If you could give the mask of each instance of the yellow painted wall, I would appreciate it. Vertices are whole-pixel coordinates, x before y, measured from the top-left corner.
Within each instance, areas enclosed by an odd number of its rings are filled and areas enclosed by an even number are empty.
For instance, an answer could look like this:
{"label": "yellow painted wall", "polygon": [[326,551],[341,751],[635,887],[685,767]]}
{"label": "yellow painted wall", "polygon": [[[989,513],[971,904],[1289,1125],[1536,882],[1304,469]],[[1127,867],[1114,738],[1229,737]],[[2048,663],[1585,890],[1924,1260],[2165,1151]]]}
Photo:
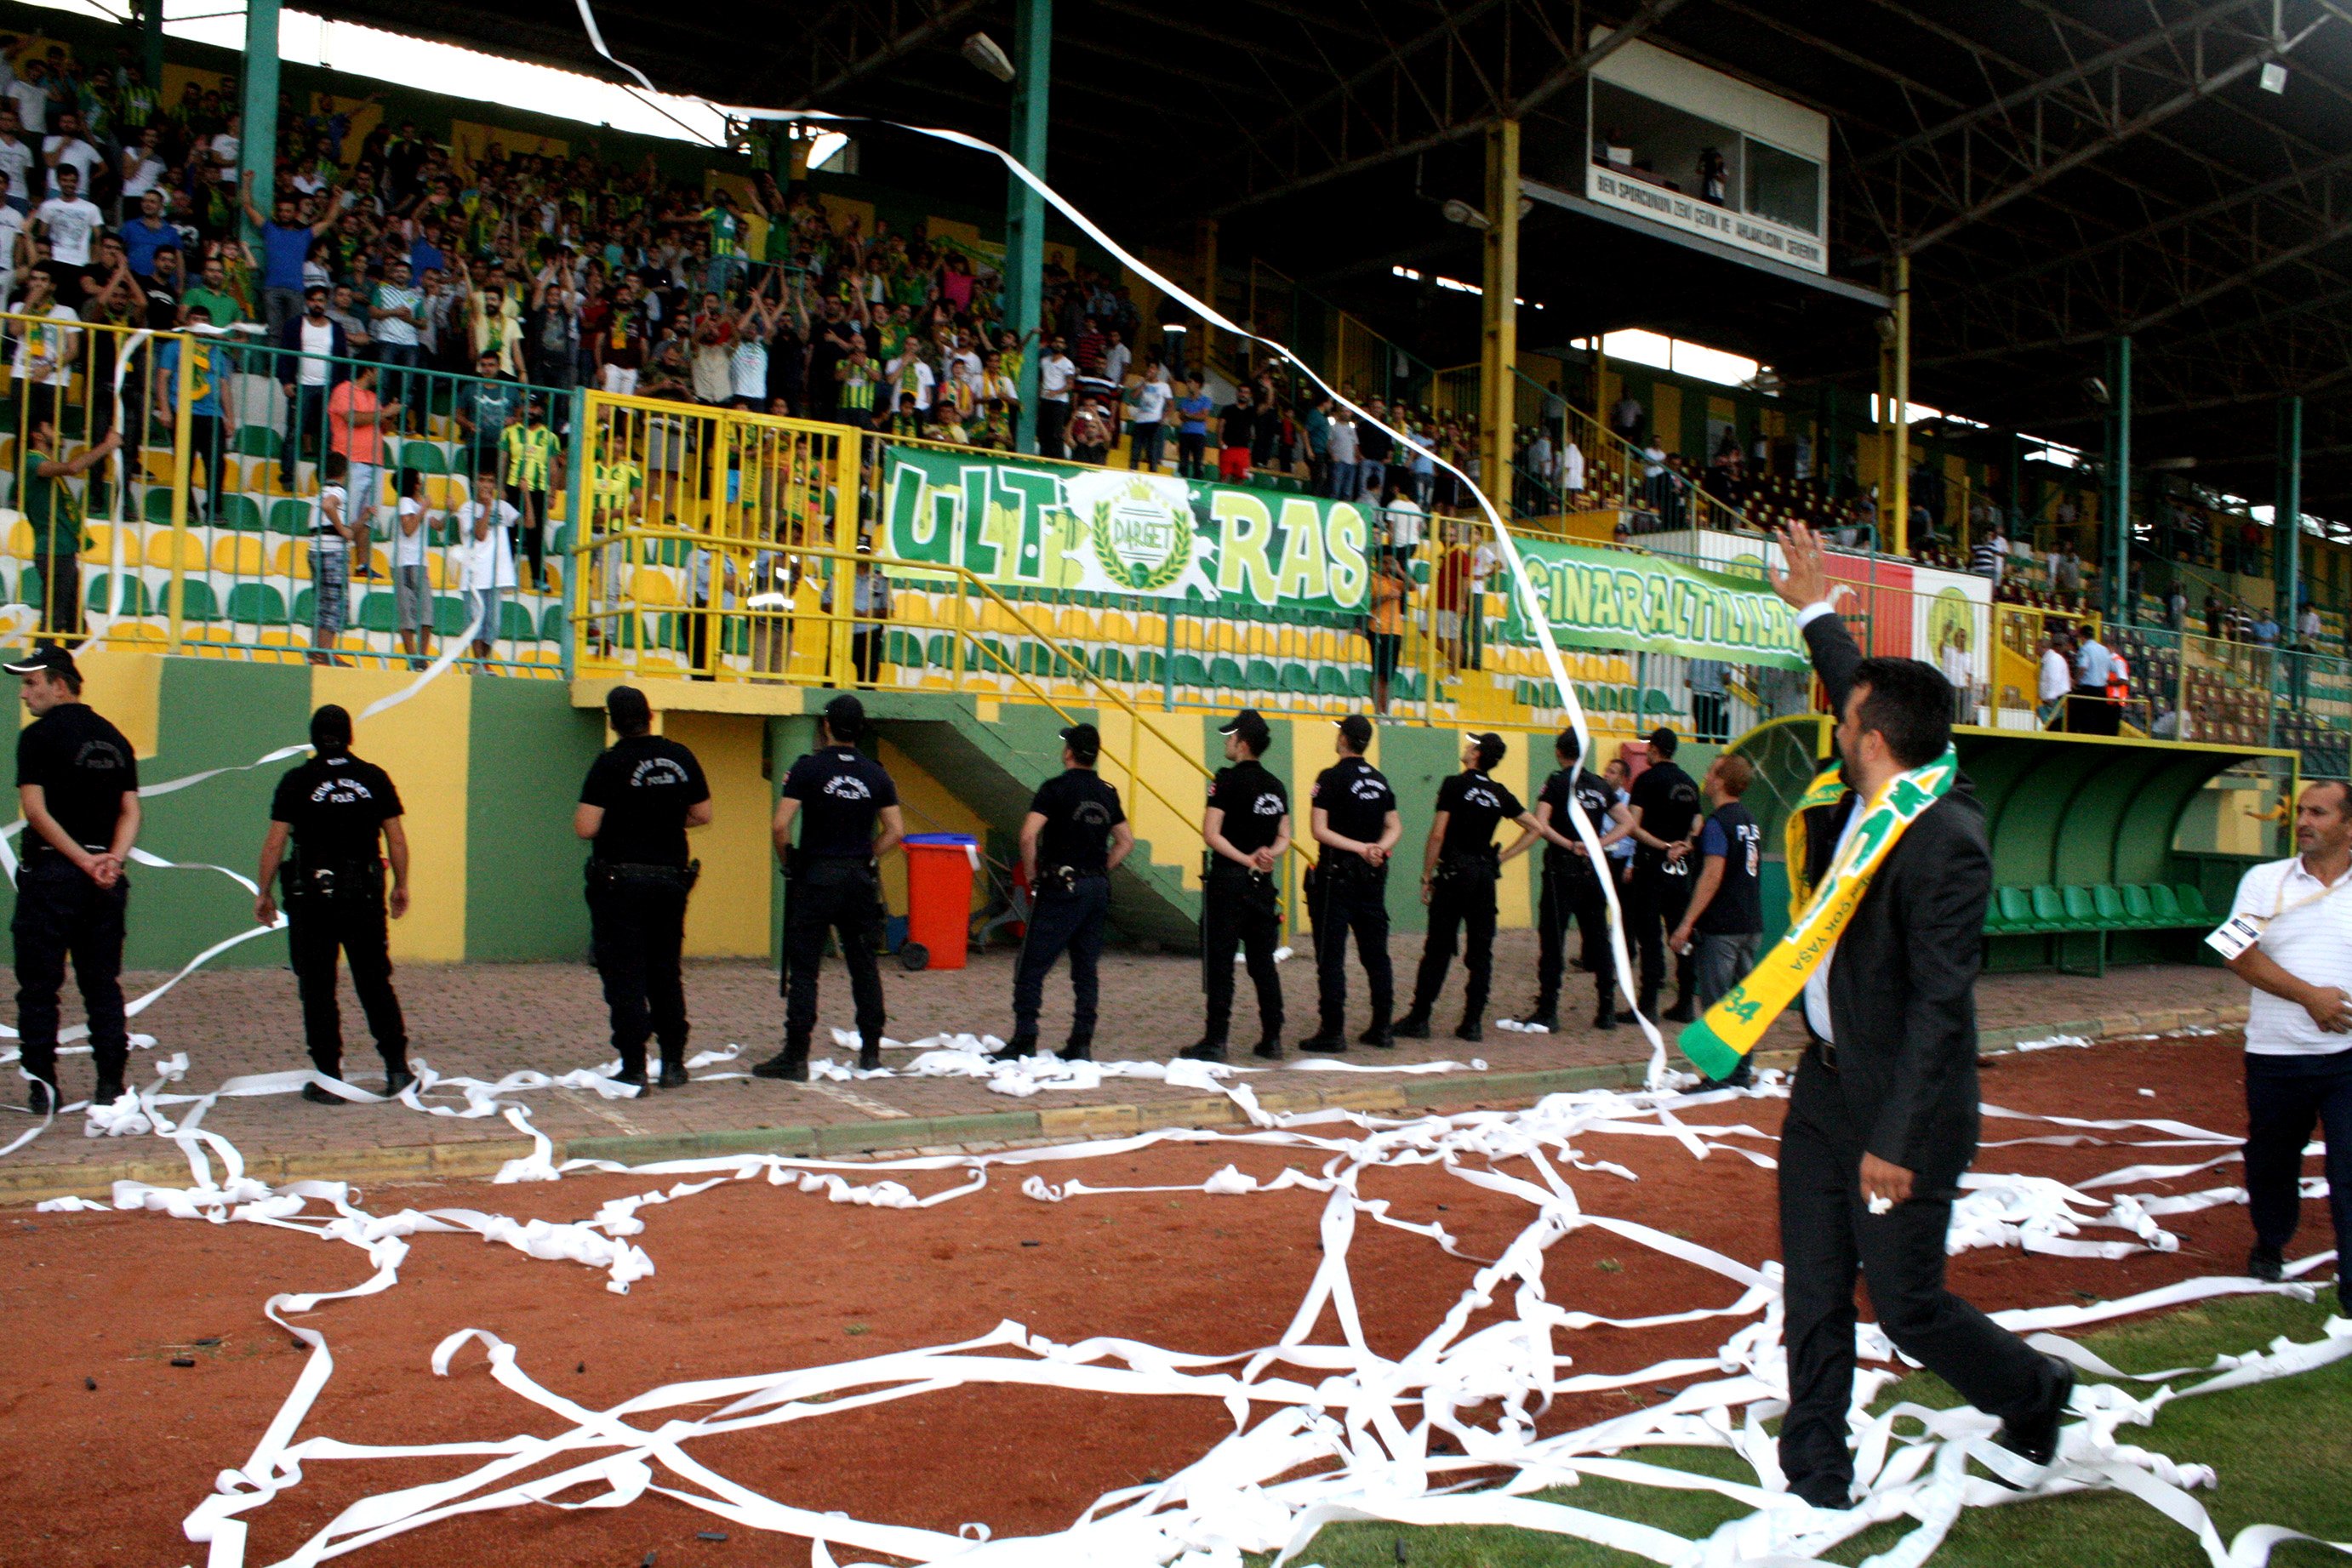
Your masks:
{"label": "yellow painted wall", "polygon": [[1682,401],[1684,389],[1671,382],[1659,381],[1653,383],[1651,395],[1650,429],[1654,432],[1661,445],[1669,452],[1678,450],[1683,424]]}
{"label": "yellow painted wall", "polygon": [[[107,716],[132,745],[137,758],[152,758],[158,750],[162,657],[152,653],[139,653],[94,643],[77,655],[77,664],[84,678],[83,701]],[[16,705],[20,725],[29,722],[31,715],[16,701],[16,678],[8,678],[8,698]]]}
{"label": "yellow painted wall", "polygon": [[770,837],[771,788],[761,768],[765,720],[755,716],[672,711],[666,716],[662,733],[692,750],[702,765],[712,796],[713,821],[690,834],[690,848],[703,867],[688,909],[684,952],[693,957],[765,957],[770,950],[773,859]]}
{"label": "yellow painted wall", "polygon": [[[1502,875],[1496,890],[1497,924],[1500,928],[1525,927],[1532,923],[1533,900],[1530,886],[1530,868],[1537,863],[1534,850],[1516,857],[1502,868]],[[1529,779],[1531,758],[1537,745],[1545,745],[1548,760],[1549,747],[1544,737],[1550,732],[1505,734],[1507,749],[1505,758],[1489,775],[1511,790],[1530,811],[1533,808],[1533,792]],[[1505,848],[1517,840],[1518,829],[1507,823],[1497,834],[1497,842]]]}
{"label": "yellow painted wall", "polygon": [[[1205,800],[1206,780],[1195,763],[1198,750],[1180,752],[1176,747],[1200,732],[1197,713],[1160,714],[1140,728],[1123,708],[1104,707],[1097,721],[1104,743],[1102,775],[1118,788],[1138,840],[1151,845],[1153,863],[1177,867],[1187,888],[1200,887],[1202,840],[1198,824]],[[1137,770],[1152,789],[1136,788],[1128,772],[1131,745]]]}
{"label": "yellow painted wall", "polygon": [[[411,859],[410,913],[390,925],[394,961],[461,962],[466,955],[469,750],[471,681],[444,678],[430,683],[412,698],[355,726],[353,750],[390,772],[400,793]],[[406,671],[321,667],[312,670],[311,706],[339,704],[356,716],[371,703],[407,686],[415,677]]]}

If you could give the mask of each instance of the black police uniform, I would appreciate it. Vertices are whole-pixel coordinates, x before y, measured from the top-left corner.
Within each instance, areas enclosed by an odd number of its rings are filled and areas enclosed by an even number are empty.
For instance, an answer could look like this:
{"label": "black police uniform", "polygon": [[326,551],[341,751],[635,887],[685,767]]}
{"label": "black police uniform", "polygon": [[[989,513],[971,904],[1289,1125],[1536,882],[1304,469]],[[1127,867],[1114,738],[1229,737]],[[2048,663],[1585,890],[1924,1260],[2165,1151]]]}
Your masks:
{"label": "black police uniform", "polygon": [[388,1076],[407,1071],[404,1019],[392,983],[385,883],[379,842],[383,822],[404,815],[395,787],[382,768],[346,754],[315,756],[279,779],[270,810],[271,821],[289,827],[293,850],[280,870],[291,961],[296,976],[309,1054],[320,1073],[341,1076],[342,1043],[336,977],[339,952],[348,959],[352,980]]}
{"label": "black police uniform", "polygon": [[1424,951],[1419,964],[1410,1017],[1398,1031],[1425,1038],[1429,1020],[1456,949],[1457,932],[1466,934],[1465,1010],[1461,1032],[1465,1035],[1481,1029],[1490,985],[1500,857],[1493,837],[1499,823],[1518,819],[1526,810],[1512,791],[1478,769],[1454,774],[1441,786],[1435,810],[1449,816],[1433,883]]}
{"label": "black police uniform", "polygon": [[1126,821],[1118,793],[1092,769],[1074,767],[1046,782],[1036,791],[1028,810],[1046,819],[1039,833],[1036,876],[1023,947],[1013,980],[1014,1030],[1009,1054],[1034,1054],[1045,979],[1059,954],[1068,951],[1074,1005],[1071,1030],[1061,1055],[1069,1061],[1088,1058],[1097,1014],[1097,967],[1108,906],[1108,859],[1110,831]]}
{"label": "black police uniform", "polygon": [[581,802],[603,808],[604,815],[585,869],[593,949],[610,1013],[612,1043],[625,1075],[643,1076],[648,1036],[657,1040],[663,1067],[682,1069],[688,1031],[680,964],[686,907],[699,868],[688,856],[685,818],[692,807],[710,799],[705,774],[688,747],[651,734],[621,738],[593,764],[582,789]]}
{"label": "black police uniform", "polygon": [[865,1065],[877,1066],[886,1014],[875,937],[883,919],[878,876],[873,855],[874,827],[880,810],[898,804],[895,786],[886,769],[851,747],[835,745],[803,756],[793,765],[782,789],[782,796],[799,801],[800,841],[786,862],[789,885],[783,943],[787,1054],[804,1061],[816,1020],[819,968],[828,931],[835,935],[846,964]]}
{"label": "black police uniform", "polygon": [[[1256,992],[1261,1029],[1258,1054],[1278,1056],[1284,1023],[1284,1005],[1275,953],[1279,941],[1280,918],[1275,876],[1211,852],[1203,883],[1202,956],[1206,1014],[1201,1051],[1220,1052],[1226,1043],[1234,990],[1234,964],[1237,949],[1243,953]],[[1235,851],[1247,854],[1275,843],[1289,809],[1286,792],[1279,780],[1257,760],[1250,759],[1220,770],[1210,786],[1208,804],[1223,811],[1223,835]]]}
{"label": "black police uniform", "polygon": [[[1615,1027],[1613,954],[1608,937],[1606,895],[1593,858],[1574,854],[1546,841],[1538,904],[1538,996],[1528,1020],[1557,1028],[1557,1010],[1565,972],[1564,951],[1568,922],[1572,918],[1579,927],[1581,960],[1597,978],[1596,1028]],[[1538,808],[1549,803],[1552,828],[1574,838],[1570,805],[1571,793],[1598,837],[1609,830],[1616,796],[1612,788],[1600,776],[1575,767],[1556,769],[1538,794]]]}
{"label": "black police uniform", "polygon": [[[28,1076],[55,1087],[59,996],[69,955],[88,1019],[98,1084],[104,1099],[120,1093],[130,1048],[120,979],[129,887],[126,876],[103,889],[35,831],[26,831],[12,927],[17,978],[21,1064]],[[48,813],[75,841],[96,853],[110,850],[126,794],[139,789],[135,754],[121,732],[83,703],[59,703],[20,731],[16,759],[17,783],[42,786]]]}
{"label": "black police uniform", "polygon": [[[1344,1039],[1346,996],[1345,959],[1351,932],[1366,975],[1371,1008],[1370,1027],[1360,1039],[1367,1044],[1388,1045],[1393,1011],[1393,975],[1388,946],[1390,922],[1386,901],[1387,865],[1373,866],[1360,854],[1338,851],[1326,844],[1312,874],[1309,902],[1315,939],[1319,1012],[1318,1040],[1335,1041]],[[1387,816],[1398,807],[1394,794],[1384,776],[1360,757],[1347,757],[1318,776],[1312,789],[1312,808],[1324,811],[1330,831],[1362,843],[1377,842],[1385,831]]]}
{"label": "black police uniform", "polygon": [[[1689,852],[1675,860],[1637,841],[1625,913],[1639,948],[1640,1011],[1654,1018],[1665,970],[1664,936],[1680,924],[1692,893],[1696,855]],[[1641,830],[1671,844],[1687,838],[1700,813],[1700,791],[1689,775],[1670,760],[1659,760],[1646,768],[1632,786],[1629,802],[1641,812]],[[1677,1013],[1686,1012],[1693,992],[1695,959],[1685,953],[1676,956]]]}

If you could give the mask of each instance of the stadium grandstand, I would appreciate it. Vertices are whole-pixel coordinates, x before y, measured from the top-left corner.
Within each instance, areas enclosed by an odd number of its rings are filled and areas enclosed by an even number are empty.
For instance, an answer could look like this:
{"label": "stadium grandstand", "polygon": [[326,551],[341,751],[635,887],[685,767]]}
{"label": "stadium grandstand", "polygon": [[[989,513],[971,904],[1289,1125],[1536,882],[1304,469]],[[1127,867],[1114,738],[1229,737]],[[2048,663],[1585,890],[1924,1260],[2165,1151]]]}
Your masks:
{"label": "stadium grandstand", "polygon": [[[2332,313],[2331,163],[2313,129],[2333,100],[2328,13],[2278,37],[2224,6],[2107,33],[2087,12],[1929,14],[1886,4],[1828,27],[1723,3],[1559,19],[1507,0],[1402,32],[1255,6],[1237,28],[1092,7],[1051,22],[966,4],[883,15],[846,4],[741,76],[698,22],[623,7],[599,16],[614,54],[678,92],[1013,136],[1064,191],[1160,274],[1288,351],[1213,327],[1024,193],[976,202],[971,158],[881,120],[729,120],[724,147],[616,133],[299,66],[243,73],[238,54],[54,10],[12,10],[11,95],[26,154],[11,304],[79,327],[21,325],[2,465],[8,625],[177,656],[416,667],[454,638],[483,675],[888,691],[1125,709],[1139,728],[1235,704],[1297,718],[1367,706],[1423,730],[1556,726],[1561,700],[1465,476],[1503,506],[1536,567],[1580,701],[1616,745],[1666,722],[1711,747],[1812,708],[1800,664],[1675,620],[1701,586],[1762,574],[1774,527],[1804,520],[1836,542],[1867,645],[1933,659],[1955,684],[1961,723],[2011,736],[2092,729],[2197,747],[2234,768],[2341,777],[2352,732],[2352,565]],[[336,13],[614,78],[562,6],[526,7],[488,40],[461,7]],[[81,520],[77,564],[22,505],[44,411],[67,461],[118,429],[121,451],[63,486]],[[309,545],[329,483],[373,535],[323,593]],[[1307,371],[1428,448],[1412,452],[1325,398]],[[2116,658],[2087,704],[2071,666],[2097,640]],[[48,205],[52,167],[77,167],[87,214]]]}

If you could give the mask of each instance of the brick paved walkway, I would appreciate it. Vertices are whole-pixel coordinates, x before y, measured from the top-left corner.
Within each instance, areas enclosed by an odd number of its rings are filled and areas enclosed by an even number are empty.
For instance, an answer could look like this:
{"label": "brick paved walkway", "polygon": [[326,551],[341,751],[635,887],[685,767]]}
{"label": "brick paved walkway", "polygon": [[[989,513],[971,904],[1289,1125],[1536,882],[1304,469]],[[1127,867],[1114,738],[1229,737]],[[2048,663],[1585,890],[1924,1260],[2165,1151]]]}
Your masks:
{"label": "brick paved walkway", "polygon": [[[1098,1089],[1013,1099],[969,1080],[906,1079],[802,1086],[737,1078],[615,1103],[568,1089],[526,1094],[533,1123],[570,1153],[637,1159],[732,1146],[840,1150],[1073,1134],[1198,1117],[1229,1120],[1226,1104],[1149,1081],[1108,1079]],[[444,1072],[491,1080],[525,1067],[558,1073],[608,1061],[598,982],[584,966],[412,967],[398,977],[415,1055]],[[289,1095],[220,1102],[204,1124],[236,1143],[258,1175],[475,1175],[529,1147],[505,1120],[420,1116],[399,1106],[312,1106]],[[234,1075],[305,1066],[293,981],[282,968],[200,972],[136,1020],[159,1044],[133,1057],[134,1081],[152,1073],[151,1057],[185,1051],[192,1061],[184,1087],[199,1092]],[[2046,975],[1988,977],[1979,988],[1980,1023],[1988,1037],[2027,1038],[2059,1026],[2103,1019],[2108,1033],[2242,1015],[2245,988],[2217,968],[2120,968],[2099,979]],[[1461,979],[1457,966],[1439,1010],[1440,1037],[1388,1053],[1352,1050],[1349,1062],[1484,1060],[1492,1075],[1522,1075],[1643,1061],[1648,1051],[1637,1030],[1590,1030],[1591,983],[1574,973],[1562,1035],[1528,1038],[1488,1028],[1481,1044],[1454,1040]],[[1184,958],[1119,954],[1105,956],[1098,1058],[1163,1061],[1199,1035],[1198,964]],[[99,1188],[120,1175],[184,1184],[186,1166],[173,1147],[151,1139],[94,1139],[63,1124],[0,1165],[0,1198]],[[909,1041],[939,1031],[1009,1032],[1010,952],[977,955],[968,969],[908,975],[885,966],[890,1038]],[[744,1066],[777,1049],[782,1009],[773,970],[747,963],[698,963],[687,974],[696,1051],[742,1044]],[[1401,1105],[1400,1087],[1422,1103],[1538,1093],[1542,1083],[1284,1071],[1255,1080],[1259,1093],[1295,1106],[1327,1101]],[[1496,1014],[1507,1015],[1531,998],[1532,936],[1505,932],[1497,943]],[[1282,966],[1290,1040],[1312,1030],[1316,1017],[1312,967],[1304,953]],[[346,986],[347,1065],[361,1088],[381,1082]],[[822,1024],[849,1023],[846,977],[836,960],[824,977]],[[1057,1044],[1069,1017],[1067,980],[1058,972],[1048,985],[1044,1039]],[[1248,984],[1242,977],[1234,1033],[1241,1063],[1257,1033]],[[61,1068],[69,1098],[88,1093],[89,1058],[75,1056]],[[1408,991],[1419,938],[1395,943],[1401,989]],[[1783,1018],[1765,1049],[1794,1049],[1798,1026]],[[26,1125],[18,1111],[0,1113],[0,1143]],[[1365,1022],[1360,974],[1352,974],[1354,1029]],[[163,977],[126,977],[134,996]],[[11,1072],[9,1102],[22,1103]]]}

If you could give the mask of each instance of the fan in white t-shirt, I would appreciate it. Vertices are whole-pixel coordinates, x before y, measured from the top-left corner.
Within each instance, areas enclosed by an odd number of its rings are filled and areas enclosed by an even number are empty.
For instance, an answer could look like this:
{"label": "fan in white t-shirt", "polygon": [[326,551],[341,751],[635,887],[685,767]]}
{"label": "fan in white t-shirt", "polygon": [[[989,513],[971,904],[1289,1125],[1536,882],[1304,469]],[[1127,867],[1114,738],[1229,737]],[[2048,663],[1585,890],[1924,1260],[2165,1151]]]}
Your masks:
{"label": "fan in white t-shirt", "polygon": [[488,659],[496,638],[501,597],[517,583],[510,530],[520,520],[521,511],[498,496],[496,485],[486,477],[475,489],[488,501],[468,500],[456,512],[459,546],[463,556],[469,622],[474,624],[473,653],[477,659]]}

